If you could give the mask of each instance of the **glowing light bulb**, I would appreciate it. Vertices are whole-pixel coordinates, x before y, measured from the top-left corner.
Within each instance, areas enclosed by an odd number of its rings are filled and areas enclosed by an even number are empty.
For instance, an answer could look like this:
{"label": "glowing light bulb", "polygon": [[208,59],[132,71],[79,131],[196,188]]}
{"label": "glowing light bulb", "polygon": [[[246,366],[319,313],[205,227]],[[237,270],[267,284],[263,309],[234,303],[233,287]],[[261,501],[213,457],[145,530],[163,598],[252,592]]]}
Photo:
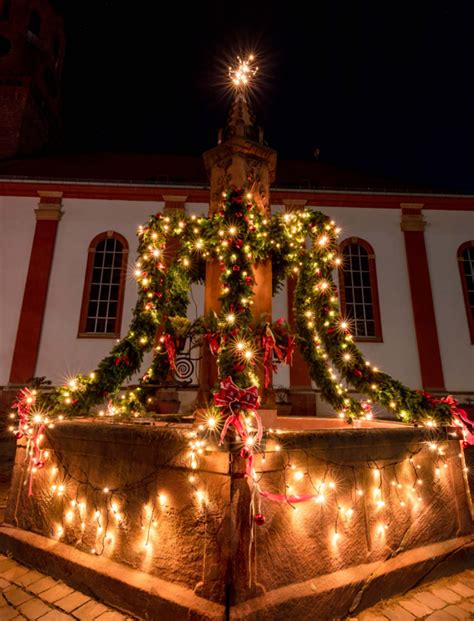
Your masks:
{"label": "glowing light bulb", "polygon": [[197,490],[196,492],[196,496],[199,502],[201,502],[201,503],[205,501],[205,496],[206,496],[204,491],[202,490]]}
{"label": "glowing light bulb", "polygon": [[239,56],[237,56],[237,66],[235,67],[229,66],[229,77],[233,85],[241,89],[249,86],[258,71],[258,67],[254,63],[255,58],[253,54],[250,54],[245,61]]}

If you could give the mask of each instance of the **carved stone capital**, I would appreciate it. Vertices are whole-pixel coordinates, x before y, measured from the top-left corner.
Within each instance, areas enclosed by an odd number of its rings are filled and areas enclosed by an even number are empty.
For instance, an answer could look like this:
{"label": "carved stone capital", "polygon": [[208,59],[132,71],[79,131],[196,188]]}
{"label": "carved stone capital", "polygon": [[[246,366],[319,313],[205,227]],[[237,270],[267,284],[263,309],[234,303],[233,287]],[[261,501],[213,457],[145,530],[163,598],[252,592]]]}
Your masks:
{"label": "carved stone capital", "polygon": [[304,199],[296,199],[290,198],[288,199],[283,199],[283,201],[282,201],[286,211],[290,211],[302,209],[306,206],[308,200]]}
{"label": "carved stone capital", "polygon": [[35,209],[36,217],[37,221],[44,220],[60,221],[62,215],[62,200],[63,194],[62,192],[48,191],[37,191],[40,198],[37,209]]}
{"label": "carved stone capital", "polygon": [[402,213],[400,226],[402,231],[420,232],[424,232],[425,228],[426,222],[423,216],[422,211],[424,204],[420,203],[400,203]]}
{"label": "carved stone capital", "polygon": [[187,196],[183,195],[177,195],[163,194],[162,197],[165,202],[165,208],[164,206],[165,211],[173,209],[174,210],[184,210],[185,206],[186,199],[187,201]]}

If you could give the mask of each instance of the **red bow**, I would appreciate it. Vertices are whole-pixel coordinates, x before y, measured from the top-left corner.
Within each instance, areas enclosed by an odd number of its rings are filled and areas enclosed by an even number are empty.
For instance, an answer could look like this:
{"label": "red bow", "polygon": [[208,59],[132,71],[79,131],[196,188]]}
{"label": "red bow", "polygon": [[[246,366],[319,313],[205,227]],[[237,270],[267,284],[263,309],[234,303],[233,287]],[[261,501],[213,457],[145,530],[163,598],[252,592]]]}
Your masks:
{"label": "red bow", "polygon": [[220,382],[220,391],[214,394],[214,401],[217,407],[225,407],[227,406],[232,410],[233,406],[238,409],[249,409],[254,410],[258,408],[258,389],[256,385],[245,389],[241,389],[235,384],[230,376],[229,376]]}
{"label": "red bow", "polygon": [[[259,405],[258,400],[258,390],[257,386],[252,386],[246,389],[241,389],[235,384],[230,376],[221,381],[219,392],[213,394],[216,407],[228,407],[231,413],[226,420],[221,433],[219,445],[223,443],[228,429],[232,424],[244,443],[249,436],[246,426],[241,420],[239,409],[254,410],[257,425],[257,432],[255,438],[258,443],[263,437],[263,428],[260,416],[255,411]],[[248,459],[247,468],[247,475],[252,477],[253,471],[253,446],[242,448],[241,456]],[[233,408],[238,409],[235,412]]]}
{"label": "red bow", "polygon": [[130,360],[129,362],[129,358],[126,354],[125,356],[120,356],[116,358],[115,362],[115,366],[117,366],[123,362],[127,366],[129,366]]}
{"label": "red bow", "polygon": [[448,395],[439,399],[434,398],[431,394],[423,391],[416,391],[422,395],[434,406],[438,403],[446,404],[450,409],[451,416],[453,417],[455,425],[461,428],[463,436],[464,445],[474,445],[474,433],[470,430],[469,426],[474,424],[464,409],[458,407],[458,402],[452,395]]}

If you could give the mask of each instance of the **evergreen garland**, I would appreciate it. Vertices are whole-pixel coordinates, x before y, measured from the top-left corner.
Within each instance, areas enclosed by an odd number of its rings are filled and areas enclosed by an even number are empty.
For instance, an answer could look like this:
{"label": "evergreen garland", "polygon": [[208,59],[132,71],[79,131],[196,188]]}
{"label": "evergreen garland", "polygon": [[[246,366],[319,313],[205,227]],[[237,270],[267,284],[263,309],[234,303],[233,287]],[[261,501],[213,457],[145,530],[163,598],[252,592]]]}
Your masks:
{"label": "evergreen garland", "polygon": [[[273,293],[279,291],[288,275],[297,278],[295,294],[295,319],[298,345],[323,398],[331,404],[337,413],[349,419],[365,416],[369,403],[376,402],[393,411],[406,422],[432,419],[447,425],[451,419],[451,406],[409,388],[367,363],[353,341],[349,325],[340,315],[337,291],[331,273],[339,264],[336,224],[322,213],[306,209],[268,217],[259,211],[250,195],[240,189],[231,189],[224,197],[221,211],[209,217],[188,217],[178,211],[152,216],[144,227],[139,228],[138,258],[135,275],[140,289],[128,332],[90,376],[78,376],[67,385],[38,395],[38,404],[56,413],[83,414],[92,407],[109,400],[120,413],[136,413],[144,410],[148,384],[164,383],[172,370],[172,352],[180,339],[191,334],[208,343],[216,357],[220,379],[230,376],[241,389],[258,384],[262,356],[273,368],[276,360],[289,359],[293,336],[282,322],[267,323],[252,314],[255,278],[253,265],[271,260]],[[217,261],[221,269],[220,311],[190,323],[186,318],[191,284],[204,281],[206,261]],[[139,387],[128,391],[117,400],[119,389],[140,369],[144,354],[152,349],[155,356]],[[348,394],[349,387],[369,398],[360,403]]]}

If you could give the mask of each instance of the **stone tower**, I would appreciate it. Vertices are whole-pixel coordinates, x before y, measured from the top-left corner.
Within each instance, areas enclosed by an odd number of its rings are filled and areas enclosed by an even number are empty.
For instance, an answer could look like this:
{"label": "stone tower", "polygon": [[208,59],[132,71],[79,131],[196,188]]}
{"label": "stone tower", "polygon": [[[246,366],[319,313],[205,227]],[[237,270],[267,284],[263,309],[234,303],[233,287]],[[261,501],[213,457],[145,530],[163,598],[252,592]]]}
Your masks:
{"label": "stone tower", "polygon": [[[238,89],[235,94],[229,113],[225,128],[219,132],[218,145],[203,154],[205,166],[210,180],[210,197],[209,216],[219,210],[222,200],[222,193],[233,187],[245,188],[251,193],[259,209],[264,213],[270,214],[270,185],[275,179],[277,152],[264,145],[262,129],[256,126],[245,89]],[[255,317],[263,315],[271,322],[272,312],[272,268],[269,260],[263,264],[254,267],[256,285],[252,312]],[[208,262],[206,268],[205,313],[213,310],[218,311],[220,306],[218,298],[220,294],[220,269],[217,262]],[[214,362],[209,352],[205,350],[203,360],[200,387],[205,392],[216,382],[217,376]],[[267,401],[266,394],[263,401]]]}
{"label": "stone tower", "polygon": [[65,42],[63,20],[50,0],[0,0],[0,159],[31,154],[39,151],[57,136],[60,123],[60,85],[63,66]]}

